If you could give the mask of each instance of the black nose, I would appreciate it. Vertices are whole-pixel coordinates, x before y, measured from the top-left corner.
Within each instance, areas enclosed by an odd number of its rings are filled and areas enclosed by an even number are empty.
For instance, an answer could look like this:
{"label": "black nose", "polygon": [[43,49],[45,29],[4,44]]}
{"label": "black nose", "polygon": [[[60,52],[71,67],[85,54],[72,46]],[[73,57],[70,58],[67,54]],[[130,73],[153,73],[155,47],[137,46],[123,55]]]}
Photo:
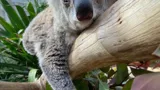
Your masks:
{"label": "black nose", "polygon": [[76,9],[76,15],[78,20],[81,21],[91,20],[93,16],[93,9],[91,4],[90,3],[86,3],[86,1],[84,1],[84,3],[79,4],[77,8]]}

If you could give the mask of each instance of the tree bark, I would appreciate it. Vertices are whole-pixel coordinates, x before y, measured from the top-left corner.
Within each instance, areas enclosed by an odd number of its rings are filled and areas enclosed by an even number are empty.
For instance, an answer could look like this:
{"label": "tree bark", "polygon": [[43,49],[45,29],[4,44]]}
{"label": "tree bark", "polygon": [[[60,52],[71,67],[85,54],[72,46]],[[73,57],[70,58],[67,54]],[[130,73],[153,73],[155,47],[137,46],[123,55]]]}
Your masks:
{"label": "tree bark", "polygon": [[72,77],[74,77],[81,74],[82,73],[89,71],[93,69],[111,65],[119,63],[126,63],[134,61],[147,60],[157,59],[159,55],[158,54],[156,50],[160,43],[160,1],[158,0],[119,0],[106,12],[87,30],[80,35],[77,39],[74,45],[73,50],[70,56],[69,64]]}
{"label": "tree bark", "polygon": [[46,80],[43,74],[41,76],[37,81],[33,82],[0,82],[0,90],[46,90]]}
{"label": "tree bark", "polygon": [[[89,28],[78,37],[73,47],[72,53],[71,53],[69,61],[69,64],[71,75],[74,78],[79,75],[85,72],[89,71],[93,69],[111,65],[119,63],[126,63],[134,61],[146,60],[150,60],[157,59],[160,55],[157,53],[159,49],[160,37],[160,1],[158,0],[119,0],[113,5]],[[19,90],[17,89],[5,89],[1,88],[3,83],[4,82],[0,83],[0,90]],[[45,17],[45,13],[46,14],[50,13],[50,10],[46,10],[41,18]],[[33,83],[27,83],[30,85],[35,87],[38,86]],[[23,88],[22,88],[21,90],[28,90]],[[15,87],[19,85],[17,84],[16,83]],[[50,18],[47,18],[46,22]],[[33,89],[27,89],[30,90],[35,90]],[[6,83],[5,86],[7,87]],[[36,89],[39,90],[41,89]]]}
{"label": "tree bark", "polygon": [[30,82],[25,83],[21,83],[7,82],[0,82],[0,90],[45,90],[40,88],[42,86],[39,86],[39,84],[35,82],[29,83]]}

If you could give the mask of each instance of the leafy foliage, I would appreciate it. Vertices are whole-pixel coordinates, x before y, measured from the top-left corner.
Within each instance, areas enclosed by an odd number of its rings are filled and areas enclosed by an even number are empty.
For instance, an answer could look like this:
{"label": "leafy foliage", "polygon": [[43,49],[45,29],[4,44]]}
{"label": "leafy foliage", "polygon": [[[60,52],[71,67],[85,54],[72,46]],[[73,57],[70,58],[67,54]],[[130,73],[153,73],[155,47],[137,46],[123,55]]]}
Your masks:
{"label": "leafy foliage", "polygon": [[[40,76],[40,72],[41,73],[37,63],[38,63],[37,58],[34,56],[29,55],[24,49],[22,45],[22,34],[25,29],[29,24],[30,21],[42,10],[46,7],[46,4],[38,4],[40,3],[36,0],[35,1],[37,7],[33,7],[36,6],[30,2],[28,4],[26,8],[22,7],[23,6],[15,5],[14,7],[9,4],[7,0],[0,0],[0,4],[1,4],[3,8],[6,12],[10,21],[8,23],[4,18],[0,17],[0,24],[2,25],[2,29],[0,26],[0,52],[0,79],[6,81],[27,81],[29,71],[33,73],[29,74],[29,78],[31,75],[32,74],[36,74],[32,72],[33,68],[34,70],[35,68]],[[28,14],[29,12],[29,16]],[[33,77],[32,78],[33,80]],[[29,80],[30,82],[30,79]]]}

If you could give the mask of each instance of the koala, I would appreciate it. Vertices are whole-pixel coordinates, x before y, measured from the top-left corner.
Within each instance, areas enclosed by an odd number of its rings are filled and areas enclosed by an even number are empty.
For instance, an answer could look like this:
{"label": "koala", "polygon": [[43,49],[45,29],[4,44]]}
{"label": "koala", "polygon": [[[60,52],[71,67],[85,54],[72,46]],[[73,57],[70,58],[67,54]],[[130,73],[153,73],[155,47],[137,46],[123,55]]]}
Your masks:
{"label": "koala", "polygon": [[37,20],[41,20],[40,14],[34,19],[32,21],[28,28],[25,31],[23,35],[23,45],[26,51],[31,54],[37,56],[39,60],[39,65],[47,80],[51,86],[53,90],[76,90],[76,89],[69,74],[69,71],[68,60],[72,45],[77,37],[81,32],[92,24],[94,20],[106,10],[108,6],[107,5],[107,0],[47,0],[50,9],[49,14],[45,16],[45,18],[50,17],[54,17],[51,19],[45,21],[49,21],[52,25],[47,27],[43,26],[43,24],[47,24],[47,22],[44,22],[37,25],[36,24],[40,22],[36,21]]}

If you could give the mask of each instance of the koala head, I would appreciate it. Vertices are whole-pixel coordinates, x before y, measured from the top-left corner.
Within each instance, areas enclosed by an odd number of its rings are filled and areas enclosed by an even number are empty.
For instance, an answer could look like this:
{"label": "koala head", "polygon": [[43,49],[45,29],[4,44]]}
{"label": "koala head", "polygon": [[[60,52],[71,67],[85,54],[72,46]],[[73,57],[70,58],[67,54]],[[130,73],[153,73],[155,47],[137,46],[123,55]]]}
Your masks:
{"label": "koala head", "polygon": [[54,16],[57,20],[58,21],[62,24],[63,22],[64,24],[66,20],[68,23],[69,28],[70,28],[74,30],[82,30],[90,25],[93,21],[98,16],[103,12],[104,12],[107,7],[107,0],[48,0],[48,4],[53,8],[54,12]]}

